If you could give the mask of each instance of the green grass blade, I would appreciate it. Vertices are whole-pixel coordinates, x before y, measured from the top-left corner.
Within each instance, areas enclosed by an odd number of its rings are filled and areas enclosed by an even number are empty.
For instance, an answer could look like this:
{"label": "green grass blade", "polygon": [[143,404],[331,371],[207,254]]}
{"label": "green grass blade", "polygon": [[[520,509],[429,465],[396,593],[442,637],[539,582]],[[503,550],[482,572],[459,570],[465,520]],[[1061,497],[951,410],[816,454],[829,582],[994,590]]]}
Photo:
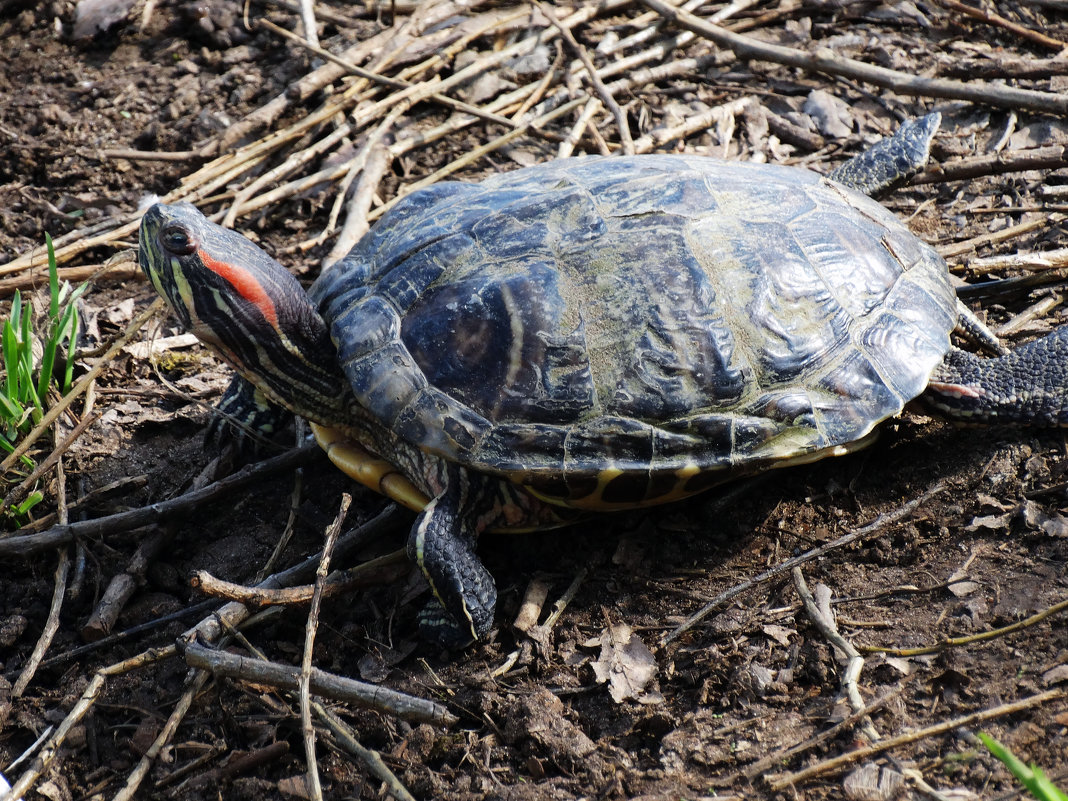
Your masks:
{"label": "green grass blade", "polygon": [[39,491],[35,490],[29,494],[25,500],[14,508],[14,511],[17,516],[25,516],[31,508],[41,502],[45,496]]}
{"label": "green grass blade", "polygon": [[1004,763],[1007,768],[1027,789],[1035,798],[1041,801],[1068,801],[1068,796],[1054,785],[1042,772],[1037,766],[1029,767],[1018,758],[1007,748],[994,738],[981,731],[978,736],[983,743],[994,756]]}
{"label": "green grass blade", "polygon": [[36,397],[43,403],[47,397],[49,387],[52,381],[56,353],[61,337],[54,332],[45,343],[38,377]]}
{"label": "green grass blade", "polygon": [[18,364],[19,370],[18,379],[20,399],[24,404],[41,405],[35,391],[35,386],[33,380],[33,353],[32,308],[28,300],[23,310],[21,322],[22,323],[18,346],[19,350],[19,357]]}
{"label": "green grass blade", "polygon": [[17,337],[11,319],[4,321],[1,337],[5,374],[4,394],[10,401],[17,401],[18,396],[17,383],[18,347]]}
{"label": "green grass blade", "polygon": [[10,399],[4,394],[0,394],[0,414],[6,424],[11,424],[22,416],[23,410],[19,405]]}
{"label": "green grass blade", "polygon": [[9,318],[14,329],[20,329],[20,319],[22,308],[21,291],[16,289],[13,295],[11,305],[10,316]]}
{"label": "green grass blade", "polygon": [[54,321],[58,318],[60,305],[59,290],[58,268],[52,239],[48,233],[45,233],[46,245],[48,260],[50,303],[49,315],[51,320]]}
{"label": "green grass blade", "polygon": [[[45,344],[37,386],[37,396],[43,404],[47,397],[48,388],[53,380],[53,376],[56,354],[60,345],[67,339],[70,343],[68,350],[72,353],[77,331],[78,321],[76,307],[71,301],[62,308],[59,320],[52,320],[48,339]],[[72,360],[68,359],[64,385],[60,390],[64,393],[69,389]]]}
{"label": "green grass blade", "polygon": [[80,325],[80,319],[72,300],[71,304],[68,308],[70,323],[69,340],[68,351],[61,393],[66,394],[71,389],[74,364],[74,351]]}
{"label": "green grass blade", "polygon": [[18,367],[18,380],[20,395],[20,402],[26,407],[31,408],[40,409],[42,404],[36,394],[31,365],[27,360],[20,360]]}

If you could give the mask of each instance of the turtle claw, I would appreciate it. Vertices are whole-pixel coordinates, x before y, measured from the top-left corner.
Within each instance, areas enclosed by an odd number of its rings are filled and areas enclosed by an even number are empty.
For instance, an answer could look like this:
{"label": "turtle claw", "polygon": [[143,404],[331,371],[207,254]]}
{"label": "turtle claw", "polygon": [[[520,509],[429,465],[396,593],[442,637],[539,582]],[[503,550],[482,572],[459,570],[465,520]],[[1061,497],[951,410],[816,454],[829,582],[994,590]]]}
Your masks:
{"label": "turtle claw", "polygon": [[458,623],[446,610],[436,597],[430,600],[418,614],[419,632],[423,639],[436,644],[445,649],[454,650],[464,648],[475,642],[470,626],[464,626]]}

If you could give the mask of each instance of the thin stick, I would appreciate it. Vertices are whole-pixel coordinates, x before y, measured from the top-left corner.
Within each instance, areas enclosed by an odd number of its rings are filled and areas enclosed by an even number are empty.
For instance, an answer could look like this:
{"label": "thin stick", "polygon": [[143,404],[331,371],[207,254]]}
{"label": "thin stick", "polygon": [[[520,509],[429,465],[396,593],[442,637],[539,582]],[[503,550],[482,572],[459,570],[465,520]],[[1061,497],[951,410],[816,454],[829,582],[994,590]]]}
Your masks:
{"label": "thin stick", "polygon": [[113,801],[132,801],[162,749],[169,743],[178,727],[188,712],[194,699],[203,687],[210,675],[207,671],[200,670],[195,672],[186,680],[186,687],[161,731],[130,774],[123,788],[114,796]]}
{"label": "thin stick", "polygon": [[588,574],[588,570],[582,567],[574,577],[568,587],[558,600],[554,603],[553,608],[542,627],[547,630],[551,630],[557,623],[559,619],[569,604],[574,598]]}
{"label": "thin stick", "polygon": [[787,560],[753,578],[741,583],[717,596],[685,621],[662,638],[659,644],[661,648],[676,639],[702,620],[715,609],[724,603],[762,583],[791,570],[795,567],[819,557],[833,550],[863,538],[901,521],[933,497],[946,489],[946,482],[938,481],[921,495],[897,508],[892,512],[878,516],[874,521],[825,544],[810,550],[805,553]]}
{"label": "thin stick", "polygon": [[258,481],[264,476],[288,470],[320,458],[322,451],[313,443],[254,464],[246,466],[234,474],[195,491],[141,508],[104,517],[56,526],[40,533],[0,539],[0,558],[29,555],[61,545],[83,536],[95,536],[127,530],[163,521],[174,516],[190,512],[205,503],[233,492]]}
{"label": "thin stick", "polygon": [[947,638],[935,645],[913,648],[896,648],[876,646],[861,646],[860,650],[866,653],[880,653],[893,656],[908,657],[938,653],[947,649],[995,639],[1033,626],[1048,618],[1068,610],[1068,598],[1055,604],[1023,620],[995,629],[965,636]]}
{"label": "thin stick", "polygon": [[[403,524],[410,525],[410,515],[395,504],[390,504],[374,518],[341,537],[335,547],[335,553],[341,559],[341,551],[348,552]],[[225,624],[236,626],[252,614],[249,607],[239,602],[232,602],[225,605],[187,631],[183,636],[189,638],[195,637],[202,642],[215,642],[221,635]],[[306,580],[313,574],[320,556],[314,555],[303,561],[258,583],[260,588],[277,588]]]}
{"label": "thin stick", "polygon": [[[393,161],[388,155],[388,149],[383,143],[389,140],[393,129],[402,115],[408,110],[409,104],[405,102],[400,104],[368,135],[356,156],[352,161],[346,174],[338,185],[337,194],[327,224],[321,232],[309,242],[309,246],[321,243],[334,229],[352,182],[367,169],[368,165],[374,164],[371,176],[375,189],[381,179],[386,165]],[[367,196],[367,190],[361,181],[363,191],[357,203],[350,207],[350,211],[355,210],[358,214],[361,206],[363,210],[355,225],[359,227],[360,222],[367,227],[366,216],[373,199],[373,193]],[[335,250],[345,245],[339,241],[330,252],[332,257]],[[329,265],[333,261],[328,261],[324,266]]]}
{"label": "thin stick", "polygon": [[[75,284],[87,281],[102,282],[103,278],[110,282],[123,282],[137,279],[143,275],[134,258],[127,263],[115,263],[114,266],[94,264],[61,268],[57,272],[60,282],[66,281]],[[40,288],[48,282],[47,273],[38,270],[25,273],[11,278],[0,280],[0,298],[7,298],[17,290],[21,291]]]}
{"label": "thin stick", "polygon": [[171,541],[173,536],[173,528],[164,527],[143,538],[124,571],[114,576],[80,632],[84,641],[90,641],[102,639],[111,633],[126,604],[136,591],[144,582],[144,578],[151,564]]}
{"label": "thin stick", "polygon": [[899,687],[881,696],[871,703],[825,730],[795,745],[775,752],[744,768],[741,774],[750,779],[763,774],[773,767],[783,764],[789,758],[834,739],[841,733],[851,728],[859,722],[880,709],[903,692],[904,687]]}
{"label": "thin stick", "polygon": [[588,127],[590,121],[602,107],[601,101],[597,98],[591,96],[586,103],[564,140],[558,144],[557,159],[569,158]]}
{"label": "thin stick", "polygon": [[368,216],[380,183],[393,162],[393,156],[389,148],[382,144],[376,144],[370,152],[345,211],[345,220],[340,231],[323,264],[327,266],[344,257],[369,229]]}
{"label": "thin stick", "polygon": [[924,78],[838,56],[828,49],[822,49],[813,54],[791,48],[766,43],[731,32],[660,0],[640,0],[645,4],[676,24],[731,50],[741,59],[769,61],[810,71],[839,76],[880,86],[904,95],[950,98],[1017,110],[1025,109],[1055,114],[1061,116],[1068,114],[1068,95],[1027,90],[981,82],[964,83],[943,79]]}
{"label": "thin stick", "polygon": [[51,765],[70,732],[84,717],[95,703],[106,683],[108,677],[121,675],[157,661],[173,657],[177,650],[174,646],[161,649],[150,649],[131,658],[98,670],[75,705],[63,720],[27,769],[13,786],[7,798],[18,799],[27,793],[34,783]]}
{"label": "thin stick", "polygon": [[1064,297],[1061,293],[1053,292],[1012,317],[1009,321],[995,329],[995,334],[1002,338],[1012,335],[1034,320],[1046,317],[1056,308],[1064,302]]}
{"label": "thin stick", "polygon": [[51,605],[45,625],[30,656],[11,691],[12,698],[20,698],[32,680],[59,627],[59,619],[66,590],[71,561],[68,547],[62,547],[60,551],[54,577],[54,587]]}
{"label": "thin stick", "polygon": [[[311,602],[315,586],[303,585],[278,588],[269,588],[262,586],[248,586],[222,580],[203,570],[197,570],[190,581],[192,587],[209,596],[237,602],[256,608],[271,606],[297,605]],[[323,587],[323,597],[330,597],[356,588],[395,583],[410,571],[411,564],[403,548],[347,569],[331,573]]]}
{"label": "thin stick", "polygon": [[99,418],[100,414],[95,412],[85,417],[75,427],[31,473],[28,477],[12,490],[0,503],[0,509],[9,508],[21,502],[40,477],[58,463],[63,455],[85,431],[90,426]]}
{"label": "thin stick", "polygon": [[1006,152],[999,152],[967,157],[939,164],[933,164],[909,180],[912,185],[969,180],[984,176],[1026,171],[1059,169],[1068,166],[1068,147],[1061,145],[1051,145]]}
{"label": "thin stick", "polygon": [[305,640],[298,686],[298,691],[307,769],[308,787],[313,799],[322,799],[322,790],[315,750],[315,731],[312,723],[310,687],[315,638],[324,586],[329,572],[329,565],[333,549],[352,502],[351,494],[343,493],[338,514],[328,528],[316,577],[305,629]]}
{"label": "thin stick", "polygon": [[[379,686],[332,674],[317,668],[312,668],[310,679],[311,691],[320,696],[366,708],[385,712],[410,721],[440,725],[451,725],[459,720],[440,704]],[[297,690],[301,670],[291,666],[206,648],[191,639],[181,639],[178,645],[190,666],[211,671],[216,675],[257,683],[264,683],[281,689]]]}
{"label": "thin stick", "polygon": [[954,244],[936,247],[937,251],[943,258],[947,259],[974,251],[983,246],[999,243],[1054,224],[1064,219],[1063,215],[1048,215],[994,232],[987,233]]}
{"label": "thin stick", "polygon": [[[824,613],[809,590],[800,567],[795,567],[791,570],[795,586],[804,608],[810,619],[825,638],[845,656],[847,663],[841,679],[841,686],[854,713],[860,712],[865,706],[858,690],[858,679],[864,665],[864,660],[853,645],[839,633],[832,617]],[[865,718],[861,722],[861,726],[869,740],[874,741],[881,739],[870,720]]]}
{"label": "thin stick", "polygon": [[936,0],[937,3],[951,9],[991,25],[1005,29],[1031,42],[1053,50],[1062,51],[1068,48],[1068,43],[1056,39],[1013,22],[994,12],[968,5],[957,0]]}
{"label": "thin stick", "polygon": [[342,124],[310,146],[290,155],[280,164],[263,173],[239,191],[234,197],[226,214],[219,224],[225,227],[232,227],[238,215],[252,197],[264,187],[274,184],[305,164],[310,162],[339,143],[353,131],[349,124]]}
{"label": "thin stick", "polygon": [[306,44],[313,48],[318,48],[319,42],[317,32],[317,26],[313,4],[313,0],[299,0],[300,16]]}
{"label": "thin stick", "polygon": [[473,150],[423,179],[406,186],[403,193],[398,193],[393,200],[372,212],[369,217],[378,218],[402,199],[418,189],[431,185],[467,165],[476,162],[485,155],[501,148],[523,135],[534,126],[544,124],[569,112],[583,103],[581,97],[529,121],[521,126]]}
{"label": "thin stick", "polygon": [[[756,100],[752,95],[747,95],[690,116],[675,126],[668,128],[657,128],[639,138],[635,143],[636,153],[647,153],[674,140],[681,139],[692,133],[703,130],[714,124],[718,125],[756,105]],[[722,142],[723,147],[729,142]]]}
{"label": "thin stick", "polygon": [[1012,714],[1065,697],[1065,690],[1056,688],[1029,697],[939,723],[916,731],[908,732],[866,747],[860,748],[816,764],[802,770],[769,781],[770,788],[774,791],[782,790],[810,778],[835,772],[854,762],[866,760],[885,751],[961,728],[969,728],[981,722]]}
{"label": "thin stick", "polygon": [[319,718],[334,735],[340,747],[360,758],[377,779],[385,783],[387,791],[399,801],[415,801],[415,799],[385,763],[377,752],[363,746],[355,737],[352,731],[335,715],[319,703],[314,703],[313,708]]}
{"label": "thin stick", "polygon": [[[1053,270],[1068,267],[1068,248],[1061,248],[1056,250],[1033,252],[1000,254],[994,256],[967,260],[967,266],[969,271],[974,274],[981,275],[998,270],[1015,270],[1038,271]],[[1043,221],[1049,223],[1052,229],[1053,223],[1048,220]]]}
{"label": "thin stick", "polygon": [[620,135],[624,154],[631,155],[635,154],[634,146],[626,116],[599,76],[596,68],[585,49],[578,42],[573,35],[569,27],[564,26],[557,18],[551,9],[539,1],[538,7],[553,26],[559,30],[564,40],[577,56],[584,66],[597,95],[614,116]]}
{"label": "thin stick", "polygon": [[294,472],[292,489],[290,493],[289,506],[286,522],[271,554],[256,575],[254,581],[258,583],[274,572],[275,566],[281,557],[289,543],[295,528],[304,485],[304,468],[296,468]]}
{"label": "thin stick", "polygon": [[[296,42],[322,57],[342,67],[349,73],[395,89],[411,89],[418,88],[416,84],[403,80],[387,77],[359,67],[317,46],[313,46],[286,30],[265,19],[261,19],[258,24],[279,35]],[[419,96],[420,100],[429,100],[457,111],[473,115],[484,120],[510,127],[516,125],[513,120],[486,111],[480,108],[437,92],[432,92]]]}

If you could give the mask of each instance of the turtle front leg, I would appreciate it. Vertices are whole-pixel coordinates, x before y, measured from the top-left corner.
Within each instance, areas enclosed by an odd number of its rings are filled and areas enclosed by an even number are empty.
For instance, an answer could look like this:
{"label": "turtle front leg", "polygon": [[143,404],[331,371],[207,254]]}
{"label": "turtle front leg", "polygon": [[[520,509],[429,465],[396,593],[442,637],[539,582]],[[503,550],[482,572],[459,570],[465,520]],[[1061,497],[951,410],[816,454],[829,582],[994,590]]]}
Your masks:
{"label": "turtle front leg", "polygon": [[423,636],[445,647],[458,648],[485,637],[492,626],[497,595],[494,579],[476,555],[475,547],[480,529],[478,517],[486,508],[485,481],[473,480],[471,474],[454,465],[448,465],[445,489],[425,507],[413,527],[407,545],[408,556],[422,569],[435,598],[420,614],[420,629]]}
{"label": "turtle front leg", "polygon": [[227,389],[215,407],[219,414],[214,415],[208,426],[206,437],[208,442],[225,443],[233,439],[242,447],[255,448],[254,438],[258,436],[268,440],[284,428],[293,417],[292,413],[268,400],[261,390],[240,375],[235,373]]}

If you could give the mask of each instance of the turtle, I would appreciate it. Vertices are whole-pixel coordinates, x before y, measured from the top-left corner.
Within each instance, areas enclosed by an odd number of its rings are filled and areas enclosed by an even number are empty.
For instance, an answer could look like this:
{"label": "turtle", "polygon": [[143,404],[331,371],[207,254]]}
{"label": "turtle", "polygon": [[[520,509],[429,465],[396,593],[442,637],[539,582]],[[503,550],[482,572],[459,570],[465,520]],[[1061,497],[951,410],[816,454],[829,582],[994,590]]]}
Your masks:
{"label": "turtle", "polygon": [[568,158],[494,175],[479,183],[444,182],[413,192],[394,204],[344,258],[323,272],[307,292],[280,264],[239,233],[214,225],[190,204],[154,205],[142,215],[139,257],[144,272],[184,325],[237,370],[219,408],[266,431],[279,424],[279,412],[303,415],[331,459],[354,478],[418,512],[406,546],[434,593],[419,622],[423,634],[445,647],[459,647],[490,634],[496,600],[495,582],[476,554],[476,541],[486,531],[531,531],[570,524],[584,515],[674,502],[736,477],[852,452],[872,442],[878,425],[921,395],[940,413],[959,420],[1065,426],[1068,326],[1001,356],[987,357],[953,347],[951,335],[963,318],[944,260],[872,196],[924,162],[938,119],[924,117],[825,177],[806,169],[682,154]]}

